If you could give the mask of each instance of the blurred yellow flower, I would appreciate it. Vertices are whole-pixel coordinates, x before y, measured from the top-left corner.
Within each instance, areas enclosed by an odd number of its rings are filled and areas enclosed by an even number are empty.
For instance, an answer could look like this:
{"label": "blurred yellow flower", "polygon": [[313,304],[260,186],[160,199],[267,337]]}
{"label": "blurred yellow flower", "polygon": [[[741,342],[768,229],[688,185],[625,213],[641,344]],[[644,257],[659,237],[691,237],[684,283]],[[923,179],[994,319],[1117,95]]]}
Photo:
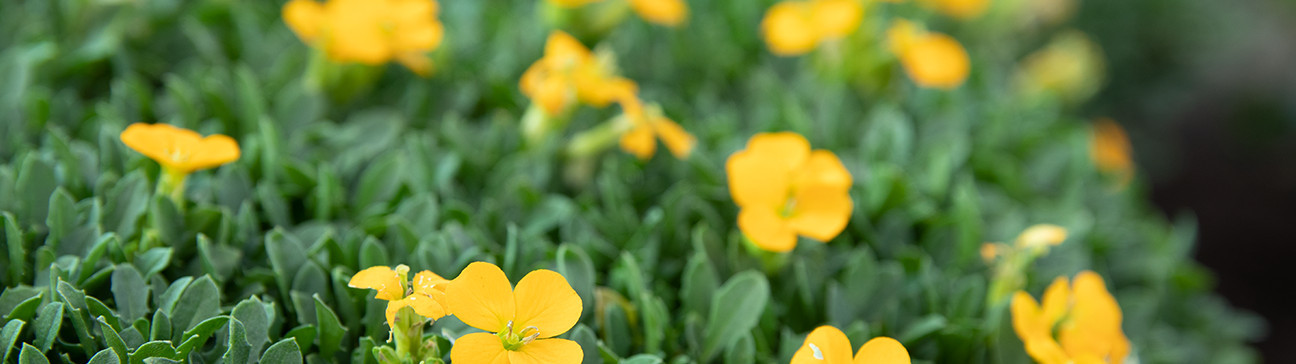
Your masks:
{"label": "blurred yellow flower", "polygon": [[843,332],[832,326],[820,326],[811,332],[806,338],[803,344],[795,353],[791,360],[791,364],[810,364],[817,363],[840,364],[907,364],[912,362],[905,347],[896,340],[889,337],[877,337],[866,342],[852,358],[852,345]]}
{"label": "blurred yellow flower", "polygon": [[516,288],[512,288],[507,277],[499,267],[491,263],[475,262],[466,267],[451,283],[447,291],[447,299],[451,312],[467,325],[490,332],[466,334],[456,339],[451,351],[451,361],[457,363],[491,363],[500,364],[545,363],[564,364],[581,362],[584,356],[580,345],[571,340],[552,338],[571,329],[578,321],[582,312],[582,300],[562,275],[553,271],[541,269],[530,272],[519,281]]}
{"label": "blurred yellow flower", "polygon": [[1082,32],[1071,30],[1057,35],[1043,48],[1027,56],[1017,68],[1014,81],[1019,89],[1028,93],[1050,92],[1073,104],[1085,101],[1097,92],[1101,86],[1105,67],[1101,52],[1101,48]]}
{"label": "blurred yellow flower", "polygon": [[863,16],[864,8],[859,0],[787,0],[776,4],[768,9],[761,24],[761,30],[768,46],[773,53],[786,56],[802,54],[811,51],[821,42],[846,37],[858,28]]}
{"label": "blurred yellow flower", "polygon": [[853,182],[851,175],[832,152],[824,150],[811,151],[809,142],[799,134],[788,132],[757,134],[750,139],[745,149],[730,156],[726,164],[730,194],[740,209],[738,226],[754,244],[767,251],[786,252],[795,248],[797,234],[826,242],[837,236],[845,227],[853,210],[853,202],[848,192]]}
{"label": "blurred yellow flower", "polygon": [[1014,295],[1011,305],[1011,310],[1014,330],[1023,342],[1029,355],[1041,364],[1094,363],[1122,364],[1130,351],[1129,342],[1121,328],[1122,315],[1119,305],[1106,288],[1101,276],[1091,271],[1082,271],[1069,283],[1066,277],[1057,277],[1044,293],[1042,306],[1028,293],[1019,291]]}
{"label": "blurred yellow flower", "polygon": [[1028,248],[1056,246],[1062,243],[1067,237],[1068,233],[1066,229],[1056,225],[1048,224],[1039,224],[1029,227],[1017,237],[1015,244],[1018,248]]}
{"label": "blurred yellow flower", "polygon": [[647,21],[658,24],[669,26],[676,26],[682,23],[688,16],[688,8],[683,0],[628,0],[632,8],[641,18]]}
{"label": "blurred yellow flower", "polygon": [[425,76],[431,73],[432,65],[426,54],[440,46],[444,35],[443,25],[437,20],[438,6],[434,0],[333,0],[323,3],[312,0],[292,0],[283,7],[283,17],[288,26],[305,42],[323,51],[331,60],[376,65],[396,60],[418,74]]}
{"label": "blurred yellow flower", "polygon": [[240,149],[236,141],[229,136],[218,134],[203,137],[195,131],[176,127],[166,124],[133,123],[120,134],[121,141],[130,148],[158,162],[168,174],[184,175],[199,170],[212,168],[235,161],[240,157]]}
{"label": "blurred yellow flower", "polygon": [[1101,118],[1094,122],[1090,146],[1090,157],[1097,168],[1105,173],[1109,173],[1118,177],[1121,185],[1127,184],[1134,174],[1134,168],[1131,156],[1131,145],[1123,128],[1114,121],[1108,118]]}
{"label": "blurred yellow flower", "polygon": [[375,298],[389,301],[385,312],[388,326],[396,327],[396,315],[402,307],[410,307],[419,315],[435,320],[446,315],[445,304],[445,291],[449,281],[430,271],[424,271],[417,273],[412,284],[407,284],[408,266],[398,265],[395,269],[385,266],[374,266],[355,273],[347,285],[352,288],[373,289],[377,291]]}
{"label": "blurred yellow flower", "polygon": [[990,0],[919,0],[923,5],[936,10],[948,16],[963,19],[968,19],[975,18],[985,13],[990,4]]}
{"label": "blurred yellow flower", "polygon": [[901,19],[895,21],[887,33],[889,48],[899,59],[910,78],[920,87],[953,90],[964,82],[970,72],[970,62],[968,54],[959,42],[948,35],[927,31],[909,21]]}
{"label": "blurred yellow flower", "polygon": [[614,75],[614,70],[610,60],[599,59],[575,38],[562,31],[555,31],[548,37],[543,58],[537,61],[524,72],[519,83],[520,90],[535,102],[550,116],[562,115],[578,100],[597,107],[603,107],[616,100],[618,96],[628,92],[633,93],[636,87],[632,81]]}
{"label": "blurred yellow flower", "polygon": [[632,126],[630,130],[621,135],[619,143],[622,149],[636,156],[640,159],[647,159],[652,157],[656,149],[656,139],[660,139],[675,158],[686,159],[696,144],[696,139],[679,125],[661,114],[660,110],[654,108],[647,110],[639,99],[632,95],[620,101],[625,117],[631,122]]}

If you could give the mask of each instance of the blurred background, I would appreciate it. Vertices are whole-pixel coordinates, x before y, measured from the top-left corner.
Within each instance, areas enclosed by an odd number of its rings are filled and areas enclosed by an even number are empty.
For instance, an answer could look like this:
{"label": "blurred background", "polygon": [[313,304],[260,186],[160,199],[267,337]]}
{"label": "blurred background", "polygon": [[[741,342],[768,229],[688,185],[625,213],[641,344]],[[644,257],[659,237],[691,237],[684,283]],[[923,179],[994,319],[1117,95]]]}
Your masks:
{"label": "blurred background", "polygon": [[1129,131],[1141,177],[1150,184],[1149,198],[1170,218],[1189,214],[1199,222],[1197,259],[1213,270],[1218,289],[1232,304],[1265,316],[1269,330],[1257,345],[1267,363],[1296,363],[1296,315],[1289,290],[1296,285],[1291,265],[1296,249],[1288,230],[1296,220],[1296,0],[1143,0],[1135,6],[1124,0],[1083,1],[1076,24],[1101,44],[1109,66],[1106,86],[1088,106],[1092,116],[1112,116]]}

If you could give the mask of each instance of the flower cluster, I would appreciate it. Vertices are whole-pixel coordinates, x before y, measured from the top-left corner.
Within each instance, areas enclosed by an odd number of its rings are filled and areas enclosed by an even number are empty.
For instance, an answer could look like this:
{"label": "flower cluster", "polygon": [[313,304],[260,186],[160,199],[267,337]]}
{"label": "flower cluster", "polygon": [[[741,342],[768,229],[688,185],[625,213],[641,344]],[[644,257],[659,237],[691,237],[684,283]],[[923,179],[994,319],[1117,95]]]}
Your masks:
{"label": "flower cluster", "polygon": [[433,342],[423,343],[423,326],[430,321],[451,314],[470,326],[488,332],[466,334],[456,339],[450,351],[451,361],[458,363],[581,363],[584,353],[575,341],[553,338],[571,329],[581,317],[583,302],[561,274],[543,269],[530,272],[513,288],[502,270],[492,263],[476,262],[469,265],[451,282],[429,271],[419,272],[411,283],[405,280],[410,268],[401,264],[394,269],[383,266],[370,267],[355,274],[349,283],[350,287],[377,290],[375,298],[388,301],[386,314],[396,348],[393,352],[399,361],[439,361],[442,352]]}

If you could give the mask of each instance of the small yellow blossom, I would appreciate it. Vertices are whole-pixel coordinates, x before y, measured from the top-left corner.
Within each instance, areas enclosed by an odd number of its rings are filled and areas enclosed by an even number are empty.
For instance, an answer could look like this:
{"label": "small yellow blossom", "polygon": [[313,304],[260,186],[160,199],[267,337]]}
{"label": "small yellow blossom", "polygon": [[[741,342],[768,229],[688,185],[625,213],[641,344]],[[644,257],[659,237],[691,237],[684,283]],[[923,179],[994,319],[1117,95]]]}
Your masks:
{"label": "small yellow blossom", "polygon": [[625,117],[631,122],[632,126],[630,130],[622,134],[619,143],[622,149],[642,159],[651,158],[656,149],[656,139],[660,139],[675,158],[683,159],[687,158],[696,144],[696,139],[678,124],[662,115],[660,111],[655,108],[647,110],[642,105],[642,101],[632,95],[624,97],[621,103]]}
{"label": "small yellow blossom", "polygon": [[1044,293],[1042,306],[1028,293],[1019,291],[1014,295],[1011,305],[1011,310],[1014,330],[1023,342],[1028,354],[1041,364],[1094,363],[1121,364],[1129,354],[1130,345],[1121,328],[1122,314],[1118,303],[1105,287],[1102,277],[1091,271],[1082,271],[1069,283],[1066,277],[1057,277]]}
{"label": "small yellow blossom", "polygon": [[1122,186],[1128,183],[1134,173],[1134,167],[1131,155],[1131,145],[1123,128],[1113,120],[1106,118],[1100,118],[1094,124],[1090,147],[1090,157],[1099,170],[1112,174],[1118,177]]}
{"label": "small yellow blossom", "polygon": [[966,51],[958,41],[948,35],[927,31],[909,21],[901,19],[894,22],[887,34],[890,49],[899,59],[910,78],[920,87],[942,89],[954,89],[964,82],[970,72],[970,60]]}
{"label": "small yellow blossom", "polygon": [[576,39],[563,31],[554,31],[547,39],[544,57],[537,61],[524,72],[519,83],[520,90],[535,102],[550,116],[561,115],[579,100],[592,106],[603,107],[614,101],[621,94],[634,92],[636,85],[630,80],[616,76],[610,61],[598,58]]}
{"label": "small yellow blossom", "polygon": [[688,8],[683,0],[628,0],[632,8],[642,19],[657,24],[674,27],[682,23],[688,16]]}
{"label": "small yellow blossom", "polygon": [[948,16],[961,19],[970,19],[978,17],[983,14],[989,8],[990,0],[922,0],[919,2],[928,7],[932,8]]}
{"label": "small yellow blossom", "polygon": [[812,364],[816,363],[839,364],[907,364],[912,362],[905,347],[896,340],[889,337],[877,337],[866,342],[852,358],[852,345],[843,332],[832,326],[819,326],[808,335],[803,344],[795,353],[791,360],[791,364]]}
{"label": "small yellow blossom", "polygon": [[365,269],[355,274],[348,283],[348,287],[377,290],[376,298],[389,301],[385,313],[389,326],[396,327],[396,315],[403,307],[410,307],[419,315],[434,320],[446,315],[445,302],[445,292],[449,281],[430,271],[424,271],[417,273],[411,285],[407,281],[409,266],[399,265],[394,269],[386,266],[376,266]]}
{"label": "small yellow blossom", "polygon": [[825,242],[837,236],[846,226],[853,210],[853,202],[849,194],[853,179],[836,155],[826,150],[811,151],[809,142],[799,134],[788,132],[758,134],[750,139],[745,149],[730,156],[726,164],[730,194],[740,209],[738,226],[754,244],[763,249],[776,252],[787,252],[795,247],[797,234]]}
{"label": "small yellow blossom", "polygon": [[761,24],[761,29],[767,44],[773,53],[786,56],[803,54],[812,50],[822,42],[846,37],[858,28],[863,16],[864,9],[862,3],[856,0],[787,0],[776,4],[768,9]]}
{"label": "small yellow blossom", "polygon": [[333,0],[323,3],[312,0],[292,0],[283,7],[283,18],[290,28],[305,42],[325,52],[332,61],[378,65],[394,60],[423,76],[430,74],[432,65],[426,54],[440,47],[444,34],[443,25],[437,20],[438,6],[434,0]]}
{"label": "small yellow blossom", "polygon": [[452,313],[467,325],[484,330],[490,333],[471,333],[457,338],[451,350],[451,362],[458,363],[528,364],[533,363],[572,364],[581,362],[584,356],[580,345],[570,340],[554,338],[572,328],[580,318],[582,311],[582,300],[562,275],[553,271],[541,269],[530,272],[519,281],[516,288],[512,288],[507,277],[499,267],[491,263],[475,262],[466,267],[447,289],[447,302]]}
{"label": "small yellow blossom", "polygon": [[983,261],[988,264],[992,263],[1000,256],[1004,254],[1005,249],[1001,244],[988,242],[982,244],[979,250],[979,253]]}
{"label": "small yellow blossom", "polygon": [[216,134],[204,137],[194,131],[165,124],[156,124],[134,123],[127,127],[120,135],[122,142],[132,149],[156,161],[169,173],[188,174],[194,171],[212,168],[235,161],[240,157],[240,150],[236,141],[229,136]]}
{"label": "small yellow blossom", "polygon": [[1028,228],[1018,236],[1015,243],[1018,248],[1026,248],[1056,246],[1062,243],[1067,237],[1067,230],[1060,226],[1049,224],[1037,224]]}
{"label": "small yellow blossom", "polygon": [[1101,88],[1105,66],[1100,46],[1081,31],[1070,30],[1057,35],[1043,48],[1026,56],[1015,72],[1014,79],[1015,87],[1028,94],[1051,93],[1072,104],[1082,102],[1090,98]]}

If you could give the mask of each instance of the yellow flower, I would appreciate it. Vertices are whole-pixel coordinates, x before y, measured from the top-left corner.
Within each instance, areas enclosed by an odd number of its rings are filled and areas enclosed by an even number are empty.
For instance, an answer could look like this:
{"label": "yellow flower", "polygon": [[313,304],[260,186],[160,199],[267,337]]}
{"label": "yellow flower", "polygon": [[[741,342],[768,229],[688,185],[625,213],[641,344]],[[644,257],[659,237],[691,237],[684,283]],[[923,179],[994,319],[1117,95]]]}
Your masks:
{"label": "yellow flower", "polygon": [[632,8],[641,18],[653,23],[669,26],[676,26],[682,23],[688,16],[688,8],[683,0],[628,0]]}
{"label": "yellow flower", "polygon": [[745,149],[730,156],[726,164],[730,194],[740,209],[738,226],[754,244],[767,251],[786,252],[795,248],[797,234],[825,242],[837,236],[846,226],[853,209],[853,202],[848,192],[854,180],[834,153],[824,150],[811,151],[809,142],[799,134],[788,132],[758,134],[750,139]]}
{"label": "yellow flower", "polygon": [[816,363],[839,364],[907,364],[911,362],[909,355],[905,347],[896,340],[888,337],[880,337],[874,338],[865,343],[855,355],[851,356],[852,346],[848,338],[837,328],[830,326],[819,326],[808,335],[803,344],[795,353],[791,360],[791,364],[811,364]]}
{"label": "yellow flower", "polygon": [[1041,364],[1094,363],[1121,364],[1130,352],[1129,343],[1121,328],[1122,314],[1117,302],[1107,290],[1101,276],[1091,271],[1082,271],[1069,285],[1066,277],[1057,277],[1044,293],[1042,307],[1026,292],[1018,291],[1013,297],[1011,308],[1014,329],[1024,344],[1028,354]]}
{"label": "yellow flower", "polygon": [[920,2],[928,7],[933,8],[942,13],[949,16],[962,19],[968,19],[975,18],[983,14],[988,8],[990,4],[990,0],[924,0]]}
{"label": "yellow flower", "polygon": [[887,32],[890,49],[899,59],[910,78],[918,85],[925,88],[952,89],[962,85],[970,72],[970,60],[966,51],[958,41],[945,34],[929,32],[906,20],[897,20]]}
{"label": "yellow flower", "polygon": [[218,134],[203,137],[194,131],[165,124],[156,124],[134,123],[127,127],[120,135],[122,142],[132,149],[158,162],[167,172],[183,175],[199,170],[212,168],[235,161],[240,157],[240,150],[236,141],[229,136]]}
{"label": "yellow flower", "polygon": [[668,149],[676,158],[683,159],[688,157],[696,143],[696,139],[678,124],[663,116],[659,109],[646,110],[638,98],[631,95],[626,97],[620,102],[625,116],[632,123],[632,128],[621,136],[619,142],[622,149],[642,159],[651,158],[656,149],[656,139],[661,139]]}
{"label": "yellow flower", "polygon": [[1093,124],[1093,132],[1090,147],[1090,156],[1096,166],[1102,171],[1119,176],[1121,185],[1126,184],[1133,176],[1134,168],[1131,156],[1131,146],[1125,131],[1113,120],[1106,118],[1100,118]]}
{"label": "yellow flower", "polygon": [[632,81],[613,75],[611,61],[598,58],[576,39],[563,31],[555,31],[548,37],[544,56],[527,69],[522,76],[518,86],[522,92],[536,103],[550,116],[561,115],[578,100],[597,107],[602,107],[611,103],[621,94],[634,92],[637,87]]}
{"label": "yellow flower", "polygon": [[376,298],[389,301],[386,311],[386,318],[389,326],[396,327],[396,315],[402,307],[410,307],[419,315],[435,320],[446,315],[445,302],[445,291],[449,281],[430,271],[423,271],[416,274],[412,284],[407,284],[408,266],[398,265],[394,270],[386,266],[376,266],[365,269],[355,274],[348,283],[348,287],[377,290]]}
{"label": "yellow flower", "polygon": [[444,35],[443,25],[437,20],[438,6],[434,0],[329,0],[326,4],[312,0],[292,0],[283,7],[283,17],[288,26],[305,42],[324,51],[330,59],[340,62],[353,62],[371,65],[377,65],[396,60],[420,75],[430,75],[432,65],[426,54],[440,46]]}
{"label": "yellow flower", "polygon": [[1080,31],[1070,30],[1056,36],[1043,48],[1027,56],[1018,67],[1014,76],[1015,86],[1030,94],[1047,92],[1052,93],[1070,103],[1078,103],[1086,100],[1095,94],[1101,86],[1105,67],[1100,46]]}
{"label": "yellow flower", "polygon": [[761,24],[761,29],[767,44],[773,53],[786,56],[802,54],[814,49],[821,41],[843,38],[859,27],[863,14],[863,6],[858,0],[788,0],[776,4],[768,9]]}
{"label": "yellow flower", "polygon": [[582,362],[583,354],[580,345],[573,341],[554,337],[567,331],[575,325],[581,316],[582,301],[563,276],[553,271],[541,269],[530,272],[519,281],[515,289],[510,287],[510,282],[499,267],[491,263],[475,262],[466,267],[447,289],[447,302],[452,313],[467,325],[490,332],[466,334],[458,338],[451,350],[451,361],[457,363],[492,363],[496,364],[547,363],[561,364]]}

